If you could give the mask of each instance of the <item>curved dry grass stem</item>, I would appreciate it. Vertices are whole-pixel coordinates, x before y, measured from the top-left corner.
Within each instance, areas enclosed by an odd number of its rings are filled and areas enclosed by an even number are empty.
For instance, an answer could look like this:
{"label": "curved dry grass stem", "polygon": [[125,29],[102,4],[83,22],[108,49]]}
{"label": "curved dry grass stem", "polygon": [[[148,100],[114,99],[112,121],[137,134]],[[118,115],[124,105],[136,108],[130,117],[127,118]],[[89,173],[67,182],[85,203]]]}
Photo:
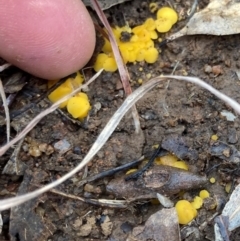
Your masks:
{"label": "curved dry grass stem", "polygon": [[87,83],[82,85],[70,94],[64,97],[55,103],[47,109],[39,114],[12,140],[8,143],[2,147],[0,149],[0,156],[1,156],[13,145],[18,141],[24,137],[30,130],[32,130],[43,117],[49,114],[58,108],[60,104],[68,99],[72,96],[80,91],[81,89],[86,87],[91,83],[101,74],[102,70],[101,70],[95,74]]}
{"label": "curved dry grass stem", "polygon": [[0,94],[3,102],[4,112],[5,110],[6,122],[6,127],[7,139],[7,143],[9,143],[10,139],[10,116],[8,107],[6,97],[2,83],[1,78],[0,80]]}
{"label": "curved dry grass stem", "polygon": [[[128,70],[126,65],[124,62],[120,52],[119,49],[116,39],[114,35],[111,27],[106,17],[99,4],[97,0],[91,0],[91,3],[98,16],[106,29],[108,33],[109,39],[117,65],[121,80],[125,93],[128,97],[132,92],[131,86],[130,83],[130,78]],[[134,122],[136,134],[140,132],[140,122],[138,113],[137,109],[135,105],[133,105],[131,111],[132,111],[132,115]]]}
{"label": "curved dry grass stem", "polygon": [[172,79],[181,80],[193,83],[198,85],[208,90],[222,100],[232,107],[236,112],[240,114],[240,105],[236,101],[225,95],[208,84],[198,78],[193,77],[173,76],[161,76],[153,79],[140,87],[130,95],[129,95],[123,103],[108,122],[87,154],[81,163],[71,171],[57,180],[37,190],[27,194],[12,198],[7,199],[0,201],[0,210],[4,210],[20,204],[38,196],[43,193],[53,188],[62,183],[82,169],[87,163],[89,163],[94,156],[102,147],[106,142],[116,128],[123,117],[132,106],[145,94],[150,90],[157,85],[162,81],[170,78]]}

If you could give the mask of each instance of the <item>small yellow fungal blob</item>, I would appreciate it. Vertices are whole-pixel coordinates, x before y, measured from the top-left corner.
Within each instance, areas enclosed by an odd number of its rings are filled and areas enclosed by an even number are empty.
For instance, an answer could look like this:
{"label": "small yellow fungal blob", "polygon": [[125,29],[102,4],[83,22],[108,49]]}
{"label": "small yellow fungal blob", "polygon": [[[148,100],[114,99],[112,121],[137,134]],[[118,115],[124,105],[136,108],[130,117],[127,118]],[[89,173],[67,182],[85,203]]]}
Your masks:
{"label": "small yellow fungal blob", "polygon": [[175,206],[178,216],[179,223],[182,224],[187,224],[193,220],[197,215],[197,210],[193,207],[189,201],[185,200],[181,200],[177,202]]}
{"label": "small yellow fungal blob", "polygon": [[[83,79],[79,72],[77,72],[77,74],[74,79],[71,77],[69,78],[62,84],[52,92],[50,93],[48,97],[50,101],[54,103],[56,102],[65,96],[71,93],[72,92],[82,84],[83,80]],[[51,80],[48,82],[48,86],[49,88],[55,84],[58,80]],[[60,108],[64,108],[67,104],[68,100],[60,104]]]}
{"label": "small yellow fungal blob", "polygon": [[139,71],[143,71],[143,68],[141,67],[140,66]]}
{"label": "small yellow fungal blob", "polygon": [[177,157],[171,154],[169,154],[161,157],[157,157],[155,160],[155,164],[158,165],[165,165],[174,167],[186,170],[188,170],[188,168],[187,164],[183,161],[179,161]]}
{"label": "small yellow fungal blob", "polygon": [[102,51],[106,54],[108,54],[112,52],[112,48],[110,42],[106,39],[104,39],[105,42],[103,48],[102,46]]}
{"label": "small yellow fungal blob", "polygon": [[157,13],[157,19],[155,22],[157,31],[161,33],[163,33],[168,32],[177,21],[178,20],[178,16],[175,10],[169,7],[164,7],[160,9],[159,9]]}
{"label": "small yellow fungal blob", "polygon": [[108,57],[103,64],[103,69],[106,71],[111,72],[115,72],[117,69],[117,65],[115,60],[114,57]]}
{"label": "small yellow fungal blob", "polygon": [[159,144],[156,144],[152,146],[153,149],[157,149],[159,146]]}
{"label": "small yellow fungal blob", "polygon": [[216,181],[214,177],[212,177],[209,179],[210,183],[214,184]]}
{"label": "small yellow fungal blob", "polygon": [[151,64],[156,62],[156,61],[158,57],[158,52],[156,48],[152,47],[148,49],[147,49],[144,54],[144,59],[147,63],[151,63]]}
{"label": "small yellow fungal blob", "polygon": [[111,54],[108,55],[104,53],[99,53],[101,54],[98,54],[96,61],[93,67],[96,72],[100,70],[100,69],[104,69],[104,70],[109,72],[113,72],[117,70],[117,65],[115,60],[114,57],[111,56]]}
{"label": "small yellow fungal blob", "polygon": [[127,171],[126,174],[127,175],[135,172],[139,169],[131,169]]}
{"label": "small yellow fungal blob", "polygon": [[156,3],[150,3],[149,6],[150,12],[152,13],[156,12],[158,8],[158,4]]}
{"label": "small yellow fungal blob", "polygon": [[141,79],[138,79],[138,84],[140,84],[140,86],[143,82],[143,79],[139,78]]}
{"label": "small yellow fungal blob", "polygon": [[200,209],[202,207],[203,203],[203,199],[201,197],[197,196],[195,197],[193,202],[191,202],[192,206],[196,209]]}
{"label": "small yellow fungal blob", "polygon": [[157,31],[160,33],[165,33],[169,31],[172,27],[172,21],[169,19],[160,18],[155,21]]}
{"label": "small yellow fungal blob", "polygon": [[199,194],[199,196],[203,199],[208,198],[210,195],[208,191],[206,190],[201,190]]}
{"label": "small yellow fungal blob", "polygon": [[228,183],[227,183],[225,187],[225,191],[228,193],[230,193],[232,185],[232,183],[230,182]]}
{"label": "small yellow fungal blob", "polygon": [[153,76],[149,73],[145,75],[147,76],[146,77],[149,79]]}
{"label": "small yellow fungal blob", "polygon": [[93,67],[96,72],[97,72],[104,67],[103,66],[103,65],[106,60],[107,60],[108,56],[108,55],[104,53],[99,53],[97,57],[95,63]]}
{"label": "small yellow fungal blob", "polygon": [[212,135],[211,138],[211,140],[216,141],[218,140],[218,136],[216,135]]}
{"label": "small yellow fungal blob", "polygon": [[178,19],[178,16],[175,10],[169,7],[162,7],[162,8],[158,10],[157,15],[157,19],[161,18],[166,19],[172,20],[171,21],[172,25],[176,23]]}
{"label": "small yellow fungal blob", "polygon": [[87,116],[89,111],[91,108],[87,95],[84,93],[78,93],[77,95],[69,99],[68,103],[67,104],[67,109],[69,113],[74,117],[72,118],[78,118],[81,120]]}
{"label": "small yellow fungal blob", "polygon": [[155,159],[155,163],[159,165],[162,164],[162,165],[173,166],[176,161],[177,163],[178,159],[176,156],[169,154],[170,155],[161,156],[163,157],[158,157]]}
{"label": "small yellow fungal blob", "polygon": [[173,167],[180,168],[181,169],[188,170],[188,168],[187,164],[183,161],[178,161],[174,163],[173,162]]}

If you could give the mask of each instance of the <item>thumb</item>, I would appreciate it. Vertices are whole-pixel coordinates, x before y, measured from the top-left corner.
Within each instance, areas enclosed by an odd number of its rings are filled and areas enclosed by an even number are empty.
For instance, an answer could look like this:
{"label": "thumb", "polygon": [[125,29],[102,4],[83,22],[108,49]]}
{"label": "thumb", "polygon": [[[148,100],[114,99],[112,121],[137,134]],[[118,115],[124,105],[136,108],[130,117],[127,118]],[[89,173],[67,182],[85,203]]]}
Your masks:
{"label": "thumb", "polygon": [[0,1],[0,56],[14,65],[36,76],[47,79],[57,79],[68,75],[83,67],[89,60],[93,52],[95,44],[95,32],[92,20],[83,3],[79,0],[25,0],[23,1],[13,0]]}

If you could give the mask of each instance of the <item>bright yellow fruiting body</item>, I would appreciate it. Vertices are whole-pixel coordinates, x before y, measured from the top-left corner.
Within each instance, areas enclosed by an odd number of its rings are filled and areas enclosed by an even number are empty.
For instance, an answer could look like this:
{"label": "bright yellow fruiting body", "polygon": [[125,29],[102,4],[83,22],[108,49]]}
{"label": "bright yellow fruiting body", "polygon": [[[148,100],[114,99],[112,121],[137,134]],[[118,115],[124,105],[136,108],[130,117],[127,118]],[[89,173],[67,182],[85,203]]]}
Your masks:
{"label": "bright yellow fruiting body", "polygon": [[69,113],[74,117],[72,118],[78,118],[81,120],[87,116],[89,111],[91,108],[87,95],[84,93],[78,93],[77,95],[69,99],[68,103],[67,104],[67,109]]}
{"label": "bright yellow fruiting body", "polygon": [[203,203],[203,199],[201,197],[197,196],[196,196],[193,201],[192,203],[191,201],[191,205],[196,209],[200,209],[202,207]]}
{"label": "bright yellow fruiting body", "polygon": [[188,168],[187,164],[183,161],[178,161],[174,163],[173,166],[174,167],[186,170],[188,170]]}
{"label": "bright yellow fruiting body", "polygon": [[228,193],[230,193],[232,187],[232,183],[230,182],[228,183],[227,183],[225,187],[225,191]]}
{"label": "bright yellow fruiting body", "polygon": [[152,47],[148,49],[144,52],[144,59],[147,63],[151,63],[151,64],[156,62],[158,57],[158,52],[156,48]]}
{"label": "bright yellow fruiting body", "polygon": [[137,171],[139,169],[134,168],[129,170],[126,172],[126,175],[128,175]]}
{"label": "bright yellow fruiting body", "polygon": [[164,7],[160,9],[159,9],[157,13],[157,19],[155,22],[157,31],[161,33],[165,33],[168,32],[177,21],[178,20],[178,16],[176,12],[176,11],[169,7]]}
{"label": "bright yellow fruiting body", "polygon": [[93,67],[96,72],[100,70],[101,69],[103,69],[109,72],[115,72],[117,70],[117,66],[116,62],[114,58],[111,53],[108,55],[104,53],[100,53],[97,57],[96,61]]}
{"label": "bright yellow fruiting body", "polygon": [[189,201],[185,200],[181,200],[177,202],[175,206],[177,212],[178,218],[180,224],[187,224],[193,220],[197,215],[197,210],[193,207]]}
{"label": "bright yellow fruiting body", "polygon": [[[159,9],[157,13],[157,20],[152,18],[148,18],[143,24],[135,27],[131,29],[129,26],[120,27],[116,27],[112,29],[115,38],[122,56],[125,63],[133,63],[137,62],[144,61],[150,64],[154,63],[158,60],[159,51],[155,48],[153,40],[157,40],[158,36],[157,31],[161,33],[168,32],[177,21],[178,17],[177,13],[172,9],[168,7],[164,7]],[[97,57],[94,66],[94,71],[98,71],[103,68],[106,71],[113,72],[117,70],[117,65],[114,59],[112,49],[110,42],[106,38],[102,51]],[[122,41],[121,36],[123,32],[127,32],[132,35],[129,41]],[[156,10],[157,4],[155,3],[150,4],[150,8],[154,11]]]}
{"label": "bright yellow fruiting body", "polygon": [[156,3],[150,3],[149,6],[150,12],[152,12],[152,13],[156,12],[158,8],[158,4]]}
{"label": "bright yellow fruiting body", "polygon": [[210,195],[208,191],[206,190],[201,190],[199,194],[199,196],[203,199],[208,198]]}
{"label": "bright yellow fruiting body", "polygon": [[188,170],[188,168],[187,164],[183,161],[177,160],[179,159],[175,156],[171,154],[167,155],[164,156],[160,157],[159,157],[155,159],[155,164],[160,165],[165,165],[174,167],[186,170]]}
{"label": "bright yellow fruiting body", "polygon": [[[78,118],[81,120],[87,116],[89,111],[91,108],[88,98],[88,96],[84,93],[81,92],[70,98],[68,100],[62,103],[59,107],[62,108],[67,107],[68,112],[74,117],[72,118]],[[69,78],[62,84],[51,93],[48,97],[50,101],[54,103],[56,102],[65,96],[71,93],[76,89],[82,85],[83,79],[79,72],[78,72],[75,78]],[[55,81],[49,81],[48,86],[50,87],[58,81],[53,80]]]}
{"label": "bright yellow fruiting body", "polygon": [[172,27],[172,21],[168,19],[160,18],[155,21],[157,31],[161,33],[165,33],[169,31]]}
{"label": "bright yellow fruiting body", "polygon": [[172,24],[175,24],[177,22],[178,18],[178,16],[175,10],[169,7],[162,7],[162,8],[158,10],[157,15],[157,19],[161,18],[166,19],[167,19],[171,20]]}
{"label": "bright yellow fruiting body", "polygon": [[210,183],[214,184],[216,181],[217,180],[213,177],[212,177],[209,179]]}
{"label": "bright yellow fruiting body", "polygon": [[212,135],[211,138],[211,140],[216,141],[218,140],[218,136],[216,135]]}
{"label": "bright yellow fruiting body", "polygon": [[[75,78],[69,78],[62,84],[52,92],[50,94],[48,97],[50,101],[54,103],[56,102],[65,96],[71,93],[72,92],[82,84],[83,80],[83,79],[79,72],[78,72]],[[54,85],[57,81],[58,80],[50,80],[48,84],[49,88]],[[60,106],[60,108],[62,108],[66,107],[68,101],[64,101]]]}

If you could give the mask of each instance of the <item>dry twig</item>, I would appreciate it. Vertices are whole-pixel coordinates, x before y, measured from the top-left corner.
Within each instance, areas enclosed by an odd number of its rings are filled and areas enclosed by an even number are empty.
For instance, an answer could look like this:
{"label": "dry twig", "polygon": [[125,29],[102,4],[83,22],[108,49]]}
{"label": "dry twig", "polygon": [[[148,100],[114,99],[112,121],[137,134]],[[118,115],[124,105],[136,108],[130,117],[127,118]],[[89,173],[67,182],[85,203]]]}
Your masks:
{"label": "dry twig", "polygon": [[[95,10],[107,31],[112,48],[113,52],[118,68],[124,90],[127,96],[131,94],[132,92],[130,84],[130,79],[128,71],[126,66],[124,63],[121,55],[115,38],[110,25],[109,24],[107,19],[104,13],[96,0],[91,0],[91,2]],[[132,115],[134,120],[135,128],[136,132],[139,133],[140,129],[140,125],[139,116],[135,105],[133,105],[132,110]]]}
{"label": "dry twig", "polygon": [[6,119],[6,125],[7,129],[6,127],[7,131],[6,129],[7,135],[7,143],[9,143],[10,139],[10,116],[8,107],[6,97],[2,83],[1,78],[0,80],[0,93],[3,103]]}

